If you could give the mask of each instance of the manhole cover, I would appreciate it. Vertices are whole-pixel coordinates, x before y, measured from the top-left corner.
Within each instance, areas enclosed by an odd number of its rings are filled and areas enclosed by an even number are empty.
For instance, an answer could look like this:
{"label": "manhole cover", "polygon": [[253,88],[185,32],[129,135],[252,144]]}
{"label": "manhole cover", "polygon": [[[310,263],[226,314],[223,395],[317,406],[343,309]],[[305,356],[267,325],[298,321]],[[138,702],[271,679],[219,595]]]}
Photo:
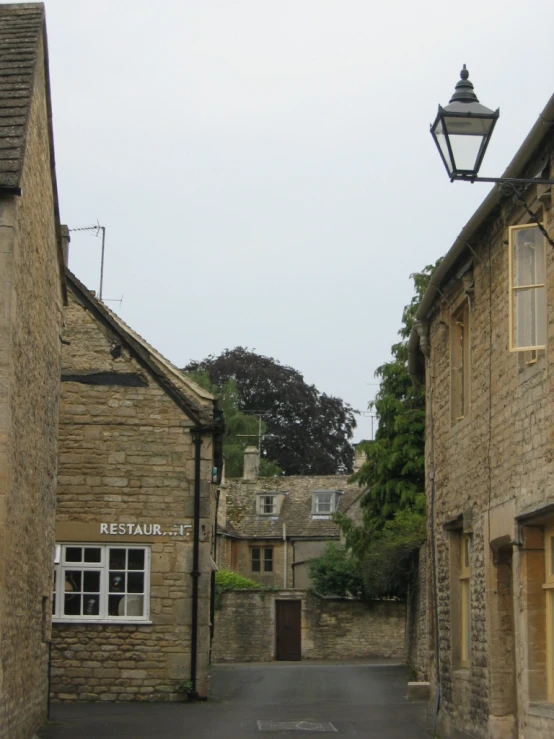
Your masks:
{"label": "manhole cover", "polygon": [[332,723],[315,722],[310,720],[290,721],[265,721],[259,720],[257,723],[259,731],[272,732],[289,731],[318,732],[338,732]]}

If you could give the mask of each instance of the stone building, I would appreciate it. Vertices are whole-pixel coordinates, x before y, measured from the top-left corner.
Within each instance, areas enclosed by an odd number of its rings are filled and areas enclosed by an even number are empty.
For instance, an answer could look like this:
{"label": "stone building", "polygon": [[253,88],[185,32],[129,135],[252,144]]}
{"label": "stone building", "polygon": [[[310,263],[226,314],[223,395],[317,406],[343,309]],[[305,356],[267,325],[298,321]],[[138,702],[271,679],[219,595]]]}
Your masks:
{"label": "stone building", "polygon": [[53,614],[52,693],[56,700],[177,700],[179,684],[186,685],[201,698],[207,696],[216,495],[216,483],[221,465],[220,426],[213,396],[188,379],[125,324],[68,272],[69,303],[65,318],[59,434],[59,462]]}
{"label": "stone building", "polygon": [[47,46],[43,4],[0,5],[0,734],[11,739],[28,739],[46,716],[48,647],[50,637],[51,569],[54,540],[58,410],[62,317],[65,292],[55,171]]}
{"label": "stone building", "polygon": [[[432,278],[417,315],[418,320],[409,340],[410,373],[425,382],[427,402],[426,462],[429,521],[428,577],[423,576],[422,596],[427,598],[427,613],[417,610],[417,632],[426,645],[413,651],[420,673],[429,673],[438,702],[437,730],[440,737],[480,737],[536,739],[554,735],[554,434],[554,250],[536,223],[554,237],[554,216],[551,187],[529,183],[516,192],[495,187],[463,229]],[[554,95],[503,175],[517,178],[554,177]],[[431,663],[423,664],[427,645],[432,646]]]}
{"label": "stone building", "polygon": [[244,475],[242,479],[230,479],[222,486],[218,519],[219,525],[217,566],[231,569],[268,586],[281,588],[305,589],[309,587],[308,562],[320,555],[328,542],[341,540],[339,528],[332,520],[332,514],[337,511],[347,511],[357,500],[362,492],[357,484],[348,484],[348,476],[299,476],[258,478],[258,449],[249,446],[245,452]]}

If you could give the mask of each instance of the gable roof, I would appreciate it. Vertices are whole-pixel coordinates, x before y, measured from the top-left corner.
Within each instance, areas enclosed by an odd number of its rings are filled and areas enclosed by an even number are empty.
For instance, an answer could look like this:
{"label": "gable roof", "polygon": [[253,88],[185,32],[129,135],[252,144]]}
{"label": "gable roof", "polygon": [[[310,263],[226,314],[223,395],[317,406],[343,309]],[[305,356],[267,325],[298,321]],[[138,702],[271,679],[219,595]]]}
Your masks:
{"label": "gable roof", "polygon": [[[299,476],[264,478],[253,481],[239,479],[226,481],[226,499],[227,521],[231,529],[226,533],[243,538],[283,538],[283,524],[286,524],[286,538],[292,537],[321,539],[332,538],[338,539],[340,534],[338,526],[330,519],[312,516],[312,495],[316,492],[340,491],[338,510],[344,512],[358,499],[362,492],[358,484],[349,484],[347,475],[342,476]],[[261,492],[285,494],[279,516],[262,516],[256,514],[256,496]]]}
{"label": "gable roof", "polygon": [[35,72],[38,56],[40,35],[44,28],[44,5],[40,3],[0,5],[0,188],[15,191],[19,189],[25,151],[26,133],[31,104]]}
{"label": "gable roof", "polygon": [[21,196],[21,179],[25,157],[26,139],[41,39],[43,39],[43,59],[45,78],[48,134],[57,252],[63,299],[67,302],[67,292],[64,277],[64,268],[55,162],[48,52],[44,4],[39,3],[0,4],[0,191]]}
{"label": "gable roof", "polygon": [[83,285],[70,270],[66,268],[66,278],[69,289],[80,303],[99,321],[113,332],[134,357],[197,425],[205,430],[220,428],[214,416],[215,408],[215,397],[186,376],[174,365],[164,357]]}

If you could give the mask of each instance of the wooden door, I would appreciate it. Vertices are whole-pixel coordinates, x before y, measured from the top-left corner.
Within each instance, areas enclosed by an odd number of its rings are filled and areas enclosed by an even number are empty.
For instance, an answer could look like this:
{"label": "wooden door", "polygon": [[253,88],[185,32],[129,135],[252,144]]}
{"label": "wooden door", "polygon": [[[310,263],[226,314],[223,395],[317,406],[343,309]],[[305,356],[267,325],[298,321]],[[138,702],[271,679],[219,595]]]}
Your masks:
{"label": "wooden door", "polygon": [[301,660],[301,601],[297,600],[276,600],[276,660],[294,661]]}

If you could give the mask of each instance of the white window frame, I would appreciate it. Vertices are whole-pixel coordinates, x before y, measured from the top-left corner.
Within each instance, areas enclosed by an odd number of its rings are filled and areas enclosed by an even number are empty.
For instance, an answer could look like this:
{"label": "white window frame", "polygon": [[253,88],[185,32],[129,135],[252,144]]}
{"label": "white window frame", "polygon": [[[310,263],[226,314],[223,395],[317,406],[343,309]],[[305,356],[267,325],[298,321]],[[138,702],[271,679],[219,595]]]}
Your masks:
{"label": "white window frame", "polygon": [[[76,622],[85,623],[141,623],[150,622],[150,586],[151,564],[151,549],[149,545],[126,543],[67,542],[56,544],[56,561],[54,565],[54,577],[57,584],[53,599],[53,606],[52,623]],[[142,616],[119,615],[113,616],[108,614],[109,594],[109,549],[144,550],[144,611]],[[100,605],[98,614],[91,615],[81,614],[77,615],[63,614],[63,608],[65,592],[65,572],[70,570],[93,571],[100,571]],[[91,548],[100,549],[101,557],[99,562],[72,562],[66,560],[66,549],[73,548]],[[127,568],[124,572],[134,572]],[[122,597],[133,594],[127,593]]]}
{"label": "white window frame", "polygon": [[[524,230],[532,229],[540,232],[536,224],[527,224],[509,227],[509,351],[514,352],[520,352],[540,350],[546,348],[547,320],[546,269],[546,245],[544,237],[541,233],[543,244],[543,274],[544,278],[543,282],[538,282],[537,271],[535,263],[535,275],[532,281],[528,284],[515,285],[514,251],[516,247],[515,235]],[[542,311],[538,297],[540,290],[544,291],[544,311],[543,318],[545,339],[543,343],[537,342],[528,346],[517,345],[515,341],[515,314],[514,306],[517,293],[533,291],[534,315],[533,319],[535,336],[538,337],[539,329],[539,311]]]}
{"label": "white window frame", "polygon": [[[257,496],[258,514],[265,516],[276,516],[278,507],[277,496],[278,495],[269,493],[267,494],[260,494]],[[265,511],[266,503],[266,499],[272,498],[271,511]]]}
{"label": "white window frame", "polygon": [[[315,515],[320,515],[331,516],[336,510],[336,502],[337,496],[335,491],[319,491],[313,493],[313,500],[312,513]],[[329,505],[329,510],[320,510],[320,506],[322,503],[321,499],[324,495],[326,499],[329,495],[329,502],[325,501],[324,505]]]}

